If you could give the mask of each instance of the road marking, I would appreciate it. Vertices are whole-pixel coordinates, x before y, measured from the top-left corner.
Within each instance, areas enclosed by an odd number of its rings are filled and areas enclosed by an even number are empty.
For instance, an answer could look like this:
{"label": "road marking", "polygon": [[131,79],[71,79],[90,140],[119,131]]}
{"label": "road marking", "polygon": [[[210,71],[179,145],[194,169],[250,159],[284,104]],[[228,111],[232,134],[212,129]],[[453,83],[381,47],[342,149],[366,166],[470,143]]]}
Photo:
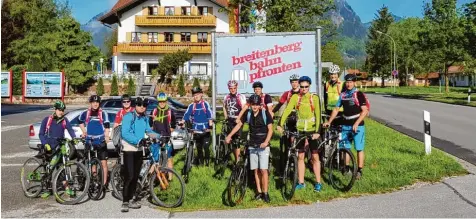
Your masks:
{"label": "road marking", "polygon": [[31,125],[18,125],[14,126],[2,126],[1,132],[2,130],[2,132],[6,131],[9,131],[18,129],[30,126]]}
{"label": "road marking", "polygon": [[[35,151],[29,151],[25,152],[21,152],[12,154],[8,154],[2,155],[2,159],[15,158],[22,158],[31,157],[37,154],[39,152]],[[22,145],[19,147],[24,147],[28,145]]]}

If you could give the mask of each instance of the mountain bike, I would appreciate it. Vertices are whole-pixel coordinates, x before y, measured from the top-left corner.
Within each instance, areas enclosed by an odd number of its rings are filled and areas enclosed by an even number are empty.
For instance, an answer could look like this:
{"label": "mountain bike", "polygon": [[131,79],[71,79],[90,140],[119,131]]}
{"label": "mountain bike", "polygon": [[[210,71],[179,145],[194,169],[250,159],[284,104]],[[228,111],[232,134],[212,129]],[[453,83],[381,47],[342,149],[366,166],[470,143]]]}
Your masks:
{"label": "mountain bike", "polygon": [[185,145],[186,150],[185,161],[184,166],[182,170],[182,176],[186,184],[187,183],[189,182],[189,176],[192,166],[192,164],[194,156],[194,150],[196,147],[195,134],[201,134],[206,133],[202,130],[198,130],[190,128],[192,126],[190,122],[185,123],[187,124],[179,124],[179,126],[183,126],[185,125],[186,131],[187,129],[188,140],[186,146]]}
{"label": "mountain bike", "polygon": [[87,137],[86,139],[81,139],[83,138],[77,139],[82,142],[84,146],[84,155],[80,162],[84,164],[88,168],[90,176],[91,182],[88,192],[88,196],[93,200],[99,200],[103,194],[104,185],[103,182],[104,179],[103,174],[103,168],[100,161],[97,157],[97,150],[93,147],[92,143],[92,139]]}
{"label": "mountain bike", "polygon": [[233,170],[229,179],[227,187],[227,196],[228,202],[232,207],[242,202],[246,192],[246,188],[248,183],[249,165],[249,154],[248,147],[249,149],[248,143],[246,143],[244,149],[240,151],[240,156],[239,160],[233,169]]}
{"label": "mountain bike", "polygon": [[[166,167],[168,158],[164,145],[170,141],[170,137],[162,136],[158,139],[147,138],[143,146],[143,154],[145,162],[143,162],[140,172],[135,197],[139,199],[143,198],[149,195],[157,205],[168,208],[173,208],[182,204],[185,193],[185,183],[179,174],[173,169]],[[122,168],[121,165],[116,165],[113,169],[113,178],[111,178],[114,192],[117,198],[122,201],[122,192],[123,184],[118,186],[118,180],[116,172],[120,172]],[[155,160],[151,151],[150,148],[153,144],[157,144],[161,146],[159,157],[159,160]],[[168,178],[171,174],[172,178]]]}
{"label": "mountain bike", "polygon": [[297,161],[298,151],[296,147],[303,141],[312,137],[312,134],[300,134],[297,132],[293,132],[285,130],[284,135],[292,138],[290,147],[287,150],[287,155],[285,158],[286,160],[282,177],[282,183],[281,192],[283,197],[285,201],[291,200],[294,194],[296,186],[298,182],[298,165]]}
{"label": "mountain bike", "polygon": [[223,173],[224,167],[226,167],[230,159],[230,154],[232,154],[233,150],[232,151],[233,145],[237,147],[240,143],[240,139],[239,136],[237,137],[234,136],[231,143],[226,145],[225,140],[227,136],[231,131],[228,127],[228,121],[224,120],[225,121],[221,121],[222,125],[221,133],[217,135],[216,139],[215,152],[215,158],[214,162],[216,171],[222,171]]}
{"label": "mountain bike", "polygon": [[[64,138],[56,138],[59,144],[50,154],[42,152],[40,158],[34,157],[29,158],[24,164],[21,169],[21,174],[20,178],[23,191],[26,197],[33,198],[37,197],[44,191],[48,192],[51,188],[56,199],[60,204],[71,205],[76,204],[84,198],[89,188],[90,180],[90,176],[86,167],[80,162],[69,160],[73,155],[70,151],[70,147],[75,147],[72,141]],[[51,165],[50,159],[59,159],[52,167]],[[41,145],[39,146],[40,151],[44,151]]]}

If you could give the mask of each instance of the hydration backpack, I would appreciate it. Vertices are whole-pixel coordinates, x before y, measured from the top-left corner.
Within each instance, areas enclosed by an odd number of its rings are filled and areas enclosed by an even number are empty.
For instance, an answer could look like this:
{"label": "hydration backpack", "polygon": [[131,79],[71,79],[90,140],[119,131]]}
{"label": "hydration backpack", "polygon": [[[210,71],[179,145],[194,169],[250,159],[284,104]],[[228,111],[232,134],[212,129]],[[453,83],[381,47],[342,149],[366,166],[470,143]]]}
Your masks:
{"label": "hydration backpack", "polygon": [[[102,111],[103,113],[102,109],[98,109],[98,118],[101,125],[103,125],[103,124]],[[88,122],[89,123],[91,115],[91,109],[88,109],[85,122],[87,126]]]}
{"label": "hydration backpack", "polygon": [[[314,113],[315,109],[313,101],[314,94],[310,93],[311,94],[310,97],[310,103],[312,112]],[[296,106],[296,109],[299,110],[301,103],[302,99],[302,95],[303,97],[302,93],[300,93],[298,98],[298,102]]]}
{"label": "hydration backpack", "polygon": [[[262,116],[264,120],[264,124],[266,125],[267,124],[267,120],[266,111],[265,109],[261,109]],[[252,110],[250,109],[248,110],[247,119],[247,123],[250,124],[250,120],[252,112]]]}
{"label": "hydration backpack", "polygon": [[[242,107],[241,98],[241,94],[237,93],[236,96],[237,102],[240,106],[241,107]],[[231,98],[230,94],[228,94],[225,99],[225,104],[228,100],[232,99]]]}
{"label": "hydration backpack", "polygon": [[[45,130],[46,131],[44,132],[49,134],[49,130],[52,122],[53,120],[53,115],[50,115],[48,118]],[[66,123],[65,119],[63,119],[62,124],[63,129],[66,129]]]}
{"label": "hydration backpack", "polygon": [[[171,124],[172,117],[171,114],[171,109],[168,109],[167,112],[167,117],[169,125]],[[155,118],[157,115],[158,110],[156,107],[153,111],[153,113],[152,113]]]}
{"label": "hydration backpack", "polygon": [[[352,94],[352,98],[356,106],[360,107],[360,103],[358,99],[357,94],[358,92],[362,93],[363,97],[364,96],[366,103],[366,105],[368,109],[368,115],[370,112],[370,102],[365,94],[356,89],[354,93]],[[342,93],[341,95],[341,99],[345,97],[345,93]]]}

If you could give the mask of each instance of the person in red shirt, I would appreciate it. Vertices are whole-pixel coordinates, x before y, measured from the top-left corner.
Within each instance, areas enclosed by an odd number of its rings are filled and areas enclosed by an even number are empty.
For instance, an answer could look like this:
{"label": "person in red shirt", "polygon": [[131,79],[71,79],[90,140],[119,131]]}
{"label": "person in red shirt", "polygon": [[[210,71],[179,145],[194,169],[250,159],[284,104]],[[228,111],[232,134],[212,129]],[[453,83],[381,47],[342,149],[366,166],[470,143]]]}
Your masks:
{"label": "person in red shirt", "polygon": [[120,125],[121,125],[124,115],[128,113],[128,112],[132,112],[134,111],[134,107],[131,107],[131,99],[129,95],[128,94],[124,94],[121,98],[123,108],[117,113],[115,119],[113,128],[115,128]]}

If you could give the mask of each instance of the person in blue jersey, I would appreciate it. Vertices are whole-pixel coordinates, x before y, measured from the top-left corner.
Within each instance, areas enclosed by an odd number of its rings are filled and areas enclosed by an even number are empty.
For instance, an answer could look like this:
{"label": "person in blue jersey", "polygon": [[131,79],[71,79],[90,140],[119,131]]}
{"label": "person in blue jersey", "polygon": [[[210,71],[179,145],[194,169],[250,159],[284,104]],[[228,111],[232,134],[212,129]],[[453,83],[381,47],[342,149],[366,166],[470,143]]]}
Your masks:
{"label": "person in blue jersey", "polygon": [[[58,146],[58,138],[65,138],[65,130],[67,130],[69,134],[72,138],[76,137],[73,129],[69,120],[64,116],[66,114],[64,112],[66,108],[65,104],[61,101],[56,101],[53,106],[54,110],[55,110],[53,114],[46,117],[43,120],[40,127],[39,136],[41,143],[40,153],[35,157],[39,158],[43,158],[46,153],[50,153],[55,150]],[[61,157],[59,153],[50,159],[50,167],[52,167],[59,162]],[[74,196],[74,191],[67,187],[66,189],[66,193],[71,196]],[[50,191],[45,191],[47,192],[42,193],[41,198],[47,198],[51,194]]]}
{"label": "person in blue jersey", "polygon": [[[209,103],[203,100],[203,94],[202,89],[198,87],[193,87],[192,91],[194,102],[188,106],[187,110],[183,117],[182,123],[187,122],[192,122],[192,127],[195,131],[194,134],[194,138],[197,144],[198,155],[197,160],[199,164],[204,164],[209,165],[210,153],[210,141],[211,137],[210,132],[211,128],[213,125],[212,112]],[[203,156],[203,152],[205,152],[205,157]]]}
{"label": "person in blue jersey", "polygon": [[[108,157],[107,144],[110,140],[109,138],[110,134],[110,121],[106,112],[104,112],[99,106],[101,99],[98,95],[92,95],[89,99],[90,104],[90,108],[81,113],[79,120],[79,125],[83,133],[82,137],[87,139],[87,143],[97,151],[97,156],[101,161],[101,165],[103,169],[104,188],[108,191],[107,178],[108,180],[108,170],[107,161]],[[94,175],[96,168],[94,165],[92,169]]]}
{"label": "person in blue jersey", "polygon": [[123,118],[121,130],[122,136],[121,144],[123,145],[124,160],[124,164],[123,179],[124,177],[123,202],[121,208],[121,212],[128,212],[129,208],[136,209],[142,208],[137,197],[133,199],[136,189],[141,167],[143,162],[143,148],[145,139],[144,138],[146,133],[153,138],[158,138],[160,135],[152,131],[152,130],[149,124],[149,118],[146,114],[146,109],[149,104],[149,100],[147,98],[137,97],[135,111],[127,113]]}

